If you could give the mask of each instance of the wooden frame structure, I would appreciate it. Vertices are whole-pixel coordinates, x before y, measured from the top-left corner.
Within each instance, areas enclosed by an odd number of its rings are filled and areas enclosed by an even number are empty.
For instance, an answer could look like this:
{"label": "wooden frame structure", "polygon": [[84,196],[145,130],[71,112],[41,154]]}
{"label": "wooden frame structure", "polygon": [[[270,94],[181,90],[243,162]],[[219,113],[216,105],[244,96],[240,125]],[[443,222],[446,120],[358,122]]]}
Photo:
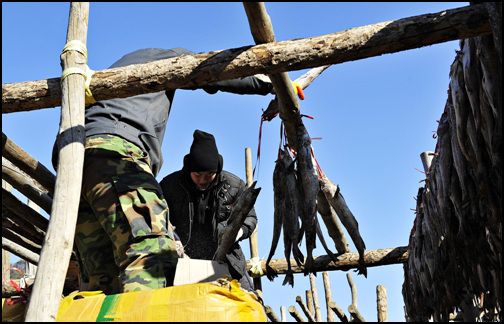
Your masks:
{"label": "wooden frame structure", "polygon": [[[273,83],[280,102],[278,106],[280,117],[285,123],[288,137],[294,139],[293,126],[299,119],[299,106],[286,72],[309,68],[318,68],[320,73],[330,65],[391,53],[454,40],[493,34],[486,4],[478,4],[434,14],[429,14],[370,25],[313,38],[276,42],[271,24],[262,3],[244,3],[254,39],[258,45],[182,57],[94,72],[90,87],[96,101],[161,91],[168,88],[172,89],[201,86],[211,82],[258,74],[268,74]],[[15,83],[2,85],[2,114],[61,106],[62,110],[60,134],[64,138],[56,177],[45,167],[2,134],[2,177],[9,179],[13,186],[46,210],[51,209],[51,218],[48,225],[38,213],[24,209],[14,197],[10,202],[2,200],[2,221],[9,218],[21,222],[28,217],[39,237],[13,229],[2,228],[3,237],[10,237],[14,243],[40,255],[37,274],[26,317],[27,321],[55,321],[65,274],[51,262],[57,253],[59,262],[69,263],[71,255],[81,180],[78,175],[82,175],[84,132],[84,76],[76,72],[65,78],[60,87],[60,78]],[[78,40],[85,45],[86,40],[89,3],[71,3],[67,42]],[[408,257],[407,246],[384,250],[366,251],[365,261],[368,266],[407,262]],[[337,264],[325,256],[315,257],[315,264],[318,271],[357,268],[357,258],[353,252],[339,256]],[[61,55],[63,69],[74,67],[84,70],[86,58],[81,51],[71,50]],[[271,262],[279,273],[286,273],[285,259]],[[8,171],[17,167],[24,176],[16,177]],[[294,272],[302,272],[299,268],[293,267]],[[277,64],[269,64],[273,59]],[[36,248],[37,242],[42,248]]]}

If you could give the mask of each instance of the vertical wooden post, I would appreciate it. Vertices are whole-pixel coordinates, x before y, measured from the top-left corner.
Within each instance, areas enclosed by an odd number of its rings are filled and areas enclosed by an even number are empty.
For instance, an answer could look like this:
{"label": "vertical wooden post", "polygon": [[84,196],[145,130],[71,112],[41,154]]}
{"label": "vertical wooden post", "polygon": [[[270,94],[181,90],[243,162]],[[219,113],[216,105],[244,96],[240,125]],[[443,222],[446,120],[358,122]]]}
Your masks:
{"label": "vertical wooden post", "polygon": [[315,276],[312,272],[308,275],[310,276],[310,280],[311,288],[313,296],[313,301],[315,312],[315,318],[317,322],[321,322],[322,321],[322,317],[319,304],[317,290],[315,280]]}
{"label": "vertical wooden post", "polygon": [[377,304],[378,318],[378,322],[388,322],[387,297],[386,287],[383,285],[378,285],[376,289],[377,293]]}
{"label": "vertical wooden post", "polygon": [[[245,149],[246,171],[246,183],[248,187],[253,184],[253,177],[252,162],[251,151],[250,147]],[[250,250],[251,258],[259,257],[257,235],[258,228],[257,225],[255,229],[249,239],[250,246]],[[253,278],[254,285],[254,289],[257,291],[262,299],[262,287],[261,278],[259,277],[257,278]]]}
{"label": "vertical wooden post", "polygon": [[313,299],[313,295],[311,290],[307,290],[306,293],[306,302],[308,309],[312,315],[313,317],[314,315]]}
{"label": "vertical wooden post", "polygon": [[329,275],[327,271],[324,271],[323,274],[324,289],[325,291],[327,314],[327,321],[330,322],[334,322],[334,314],[330,307],[329,308],[329,304],[332,300],[332,294],[330,286]]}
{"label": "vertical wooden post", "polygon": [[[84,143],[85,135],[84,124],[85,92],[84,88],[85,78],[80,74],[69,74],[62,82],[62,94],[61,117],[59,135],[59,159],[51,217],[41,252],[36,276],[26,315],[26,322],[56,321],[59,305],[73,245],[81,189],[84,154]],[[66,43],[76,39],[85,45],[87,41],[87,33],[89,9],[89,2],[71,2]],[[63,71],[74,66],[86,72],[86,65],[87,61],[84,55],[75,50],[71,50],[61,54],[61,63]]]}
{"label": "vertical wooden post", "polygon": [[[2,248],[2,278],[5,278],[6,282],[10,280],[10,270],[9,272],[5,271],[10,267],[10,252],[7,251]],[[2,188],[10,192],[12,190],[12,186],[4,180],[2,178]],[[3,242],[4,238],[2,238]]]}
{"label": "vertical wooden post", "polygon": [[[25,276],[28,277],[32,278],[35,277],[37,266],[32,263],[28,260],[24,260],[26,261],[26,271]],[[37,204],[30,200],[28,200],[28,206],[30,207],[39,213],[40,213],[40,208]]]}
{"label": "vertical wooden post", "polygon": [[280,308],[281,316],[281,322],[286,322],[286,310],[285,306],[281,306]]}

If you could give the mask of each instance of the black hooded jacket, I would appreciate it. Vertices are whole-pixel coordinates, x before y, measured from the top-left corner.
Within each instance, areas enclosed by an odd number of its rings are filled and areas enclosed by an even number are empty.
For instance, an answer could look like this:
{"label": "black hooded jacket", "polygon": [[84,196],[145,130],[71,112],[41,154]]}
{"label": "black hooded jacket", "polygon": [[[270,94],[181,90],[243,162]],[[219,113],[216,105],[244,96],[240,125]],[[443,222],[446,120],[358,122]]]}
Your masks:
{"label": "black hooded jacket", "polygon": [[[138,146],[149,154],[153,175],[156,177],[163,163],[161,148],[168,119],[170,112],[175,90],[167,90],[154,93],[144,94],[126,98],[120,98],[100,101],[87,107],[85,111],[85,127],[86,137],[101,134],[108,134],[120,136]],[[273,85],[253,76],[243,78],[216,82],[200,87],[208,93],[213,94],[219,90],[239,94],[256,94],[265,95],[271,92]],[[181,48],[166,49],[152,48],[138,50],[125,55],[109,68],[114,68],[129,65],[176,57],[182,55],[193,55],[197,53]],[[55,170],[57,166],[57,144],[55,143],[53,150],[52,162]]]}
{"label": "black hooded jacket", "polygon": [[[184,168],[165,177],[160,183],[165,198],[169,207],[170,221],[184,246],[185,252],[190,258],[211,260],[218,246],[218,240],[230,215],[232,205],[246,188],[245,182],[233,174],[223,170],[217,174],[216,178],[205,192],[198,191],[190,175],[184,158]],[[236,279],[240,279],[246,272],[246,260],[238,242],[235,242],[226,256],[227,261],[231,275]],[[210,206],[204,224],[199,224],[196,214],[196,210],[199,199],[198,195],[209,195],[207,198]],[[257,224],[257,217],[253,208],[247,216],[242,227],[243,231],[242,239],[250,237]]]}

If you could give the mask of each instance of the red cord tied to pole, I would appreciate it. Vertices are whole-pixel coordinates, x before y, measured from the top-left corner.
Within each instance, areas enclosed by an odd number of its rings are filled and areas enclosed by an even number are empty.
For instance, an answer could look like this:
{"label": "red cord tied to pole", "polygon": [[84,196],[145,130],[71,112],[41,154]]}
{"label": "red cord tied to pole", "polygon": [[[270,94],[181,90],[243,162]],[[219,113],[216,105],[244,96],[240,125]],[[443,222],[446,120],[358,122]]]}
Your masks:
{"label": "red cord tied to pole", "polygon": [[[26,302],[28,299],[27,293],[28,295],[31,291],[31,289],[27,287],[27,283],[24,275],[22,271],[19,269],[15,267],[11,267],[6,270],[3,277],[4,281],[7,285],[11,285],[17,290],[20,295],[19,297],[12,297],[7,299],[6,301],[6,305],[11,306],[18,303],[22,302]],[[5,275],[9,270],[15,270],[21,273],[22,277],[20,280],[20,284],[19,286],[12,280],[9,281],[11,282],[7,282]]]}

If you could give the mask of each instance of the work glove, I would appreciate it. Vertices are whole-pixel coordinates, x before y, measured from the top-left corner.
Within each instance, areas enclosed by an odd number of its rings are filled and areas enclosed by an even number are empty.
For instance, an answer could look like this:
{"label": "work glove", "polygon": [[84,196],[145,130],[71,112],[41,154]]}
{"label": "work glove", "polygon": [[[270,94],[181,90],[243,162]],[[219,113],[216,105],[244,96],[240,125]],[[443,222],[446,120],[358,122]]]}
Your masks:
{"label": "work glove", "polygon": [[304,100],[305,98],[303,90],[301,86],[296,82],[292,81],[292,84],[296,94],[300,100]]}

